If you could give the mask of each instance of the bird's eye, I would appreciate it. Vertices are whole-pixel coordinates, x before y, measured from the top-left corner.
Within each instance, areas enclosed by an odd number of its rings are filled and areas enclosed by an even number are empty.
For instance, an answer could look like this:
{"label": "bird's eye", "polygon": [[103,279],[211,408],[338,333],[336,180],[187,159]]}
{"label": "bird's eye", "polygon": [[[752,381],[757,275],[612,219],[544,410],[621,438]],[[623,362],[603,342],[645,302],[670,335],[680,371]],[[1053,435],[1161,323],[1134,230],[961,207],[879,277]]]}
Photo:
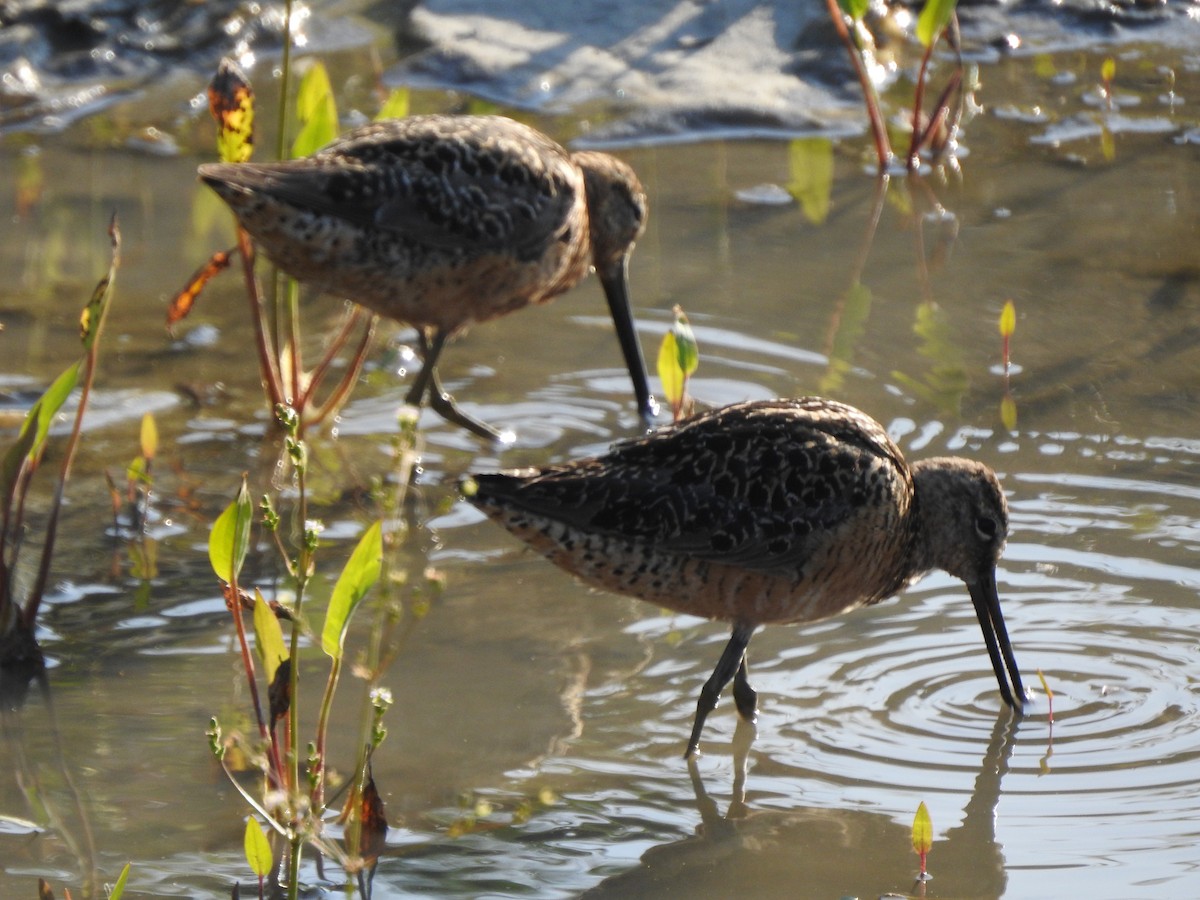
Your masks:
{"label": "bird's eye", "polygon": [[986,516],[977,516],[975,524],[979,536],[985,540],[990,541],[996,536],[997,528],[997,524],[994,519]]}

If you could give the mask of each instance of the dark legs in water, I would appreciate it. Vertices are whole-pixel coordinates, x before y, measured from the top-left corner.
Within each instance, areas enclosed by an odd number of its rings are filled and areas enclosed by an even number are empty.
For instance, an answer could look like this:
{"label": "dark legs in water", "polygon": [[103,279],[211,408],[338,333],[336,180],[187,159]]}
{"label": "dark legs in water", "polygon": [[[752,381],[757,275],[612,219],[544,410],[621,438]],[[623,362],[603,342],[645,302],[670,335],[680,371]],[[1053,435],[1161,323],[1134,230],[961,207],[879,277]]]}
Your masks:
{"label": "dark legs in water", "polygon": [[431,338],[425,329],[418,329],[419,347],[423,365],[406,397],[405,403],[419,408],[428,394],[430,407],[445,419],[489,441],[503,443],[511,439],[495,429],[470,417],[458,409],[453,399],[442,387],[436,371],[436,365],[447,339],[446,332],[434,330]]}
{"label": "dark legs in water", "polygon": [[706,717],[716,706],[722,690],[732,679],[735,704],[741,717],[751,723],[755,721],[757,694],[749,684],[745,659],[746,648],[754,631],[754,626],[735,625],[730,639],[712,674],[701,690],[692,732],[684,758],[690,758],[696,753]]}

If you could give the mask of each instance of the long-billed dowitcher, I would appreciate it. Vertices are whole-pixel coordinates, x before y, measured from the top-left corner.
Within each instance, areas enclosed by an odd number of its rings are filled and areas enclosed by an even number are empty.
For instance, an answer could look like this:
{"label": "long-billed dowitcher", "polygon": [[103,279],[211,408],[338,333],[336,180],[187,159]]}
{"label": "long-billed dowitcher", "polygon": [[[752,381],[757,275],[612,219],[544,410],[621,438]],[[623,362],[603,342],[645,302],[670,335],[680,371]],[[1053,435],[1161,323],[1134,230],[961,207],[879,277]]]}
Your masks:
{"label": "long-billed dowitcher", "polygon": [[709,412],[614,447],[607,455],[544,467],[475,475],[464,483],[464,494],[484,512],[561,567],[602,588],[628,594],[679,612],[731,622],[733,635],[700,695],[686,756],[696,751],[706,717],[731,679],[738,713],[753,722],[758,697],[747,680],[746,647],[758,625],[812,622],[888,598],[936,567],[964,581],[973,601],[1002,697],[1018,710],[1025,695],[996,593],[995,568],[1009,530],[1006,502],[995,473],[977,461],[949,457],[920,460],[910,466],[882,426],[858,409],[822,398],[745,402]]}
{"label": "long-billed dowitcher", "polygon": [[440,384],[435,365],[446,341],[470,325],[549,300],[577,284],[593,266],[603,287],[642,415],[650,418],[655,410],[630,309],[627,270],[629,256],[646,223],[647,197],[633,169],[613,156],[596,152],[570,153],[535,129],[503,117],[434,115],[382,121],[357,128],[310,157],[278,163],[200,165],[199,176],[218,193],[275,264],[300,281],[349,298],[382,315],[417,327],[423,365],[406,398],[416,406],[428,395],[433,409],[485,438],[498,439],[499,433],[461,413]]}

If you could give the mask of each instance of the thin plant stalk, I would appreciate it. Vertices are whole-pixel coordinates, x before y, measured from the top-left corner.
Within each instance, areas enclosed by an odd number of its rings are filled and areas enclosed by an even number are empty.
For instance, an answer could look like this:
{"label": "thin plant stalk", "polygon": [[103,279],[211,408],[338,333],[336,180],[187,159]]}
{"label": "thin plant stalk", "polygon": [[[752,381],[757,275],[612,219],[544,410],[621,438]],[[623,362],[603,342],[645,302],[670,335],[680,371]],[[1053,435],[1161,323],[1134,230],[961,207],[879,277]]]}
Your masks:
{"label": "thin plant stalk", "polygon": [[[63,504],[65,488],[79,443],[84,417],[90,397],[99,355],[99,341],[110,305],[106,301],[101,309],[99,322],[94,326],[94,334],[85,354],[84,377],[74,423],[68,437],[62,465],[47,523],[44,543],[37,573],[24,613],[23,626],[32,632],[47,583],[56,538],[59,515]],[[112,261],[110,269],[114,273],[119,265],[120,251],[120,233],[114,213],[108,230],[112,246]]]}
{"label": "thin plant stalk", "polygon": [[862,88],[875,145],[880,173],[885,173],[893,157],[884,119],[873,84],[862,61],[861,51],[851,36],[846,26],[845,18],[836,0],[827,0],[827,5],[836,31],[846,47]]}

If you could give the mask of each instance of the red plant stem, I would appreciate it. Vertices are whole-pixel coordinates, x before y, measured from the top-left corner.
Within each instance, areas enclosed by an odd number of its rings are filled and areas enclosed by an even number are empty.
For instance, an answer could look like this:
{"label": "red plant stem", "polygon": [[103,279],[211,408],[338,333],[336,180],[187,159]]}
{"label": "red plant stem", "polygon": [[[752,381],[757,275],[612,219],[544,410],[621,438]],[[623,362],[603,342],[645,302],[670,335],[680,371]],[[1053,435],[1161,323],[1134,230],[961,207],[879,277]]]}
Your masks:
{"label": "red plant stem", "polygon": [[[366,359],[366,352],[378,321],[373,314],[368,320],[350,362],[340,381],[324,402],[314,407],[311,415],[305,418],[305,425],[318,425],[341,406],[359,378]],[[345,345],[354,326],[363,315],[363,308],[356,306],[332,342],[311,376],[305,401],[301,406],[302,410],[308,408],[310,399],[326,375],[333,360]]]}
{"label": "red plant stem", "polygon": [[256,719],[261,737],[269,749],[271,764],[269,775],[274,787],[282,787],[282,767],[276,744],[263,714],[252,653],[249,648],[243,616],[243,610],[239,597],[239,588],[237,582],[237,572],[232,572],[230,581],[231,611],[234,621]]}
{"label": "red plant stem", "polygon": [[836,31],[846,47],[862,88],[875,143],[880,173],[885,173],[893,154],[890,146],[884,121],[873,86],[863,64],[860,53],[849,33],[844,17],[836,0],[827,0],[827,5]]}
{"label": "red plant stem", "polygon": [[910,143],[906,165],[910,171],[916,168],[919,163],[918,157],[920,146],[925,130],[920,127],[920,120],[923,104],[924,92],[930,58],[938,39],[936,35],[925,50],[921,62],[917,82],[915,88]]}
{"label": "red plant stem", "polygon": [[268,393],[272,408],[285,401],[283,383],[275,350],[264,326],[263,300],[254,273],[255,253],[248,233],[238,224],[237,229],[238,248],[243,262],[243,270],[247,293],[251,309],[251,322],[254,329],[256,349],[259,358],[261,378]]}

